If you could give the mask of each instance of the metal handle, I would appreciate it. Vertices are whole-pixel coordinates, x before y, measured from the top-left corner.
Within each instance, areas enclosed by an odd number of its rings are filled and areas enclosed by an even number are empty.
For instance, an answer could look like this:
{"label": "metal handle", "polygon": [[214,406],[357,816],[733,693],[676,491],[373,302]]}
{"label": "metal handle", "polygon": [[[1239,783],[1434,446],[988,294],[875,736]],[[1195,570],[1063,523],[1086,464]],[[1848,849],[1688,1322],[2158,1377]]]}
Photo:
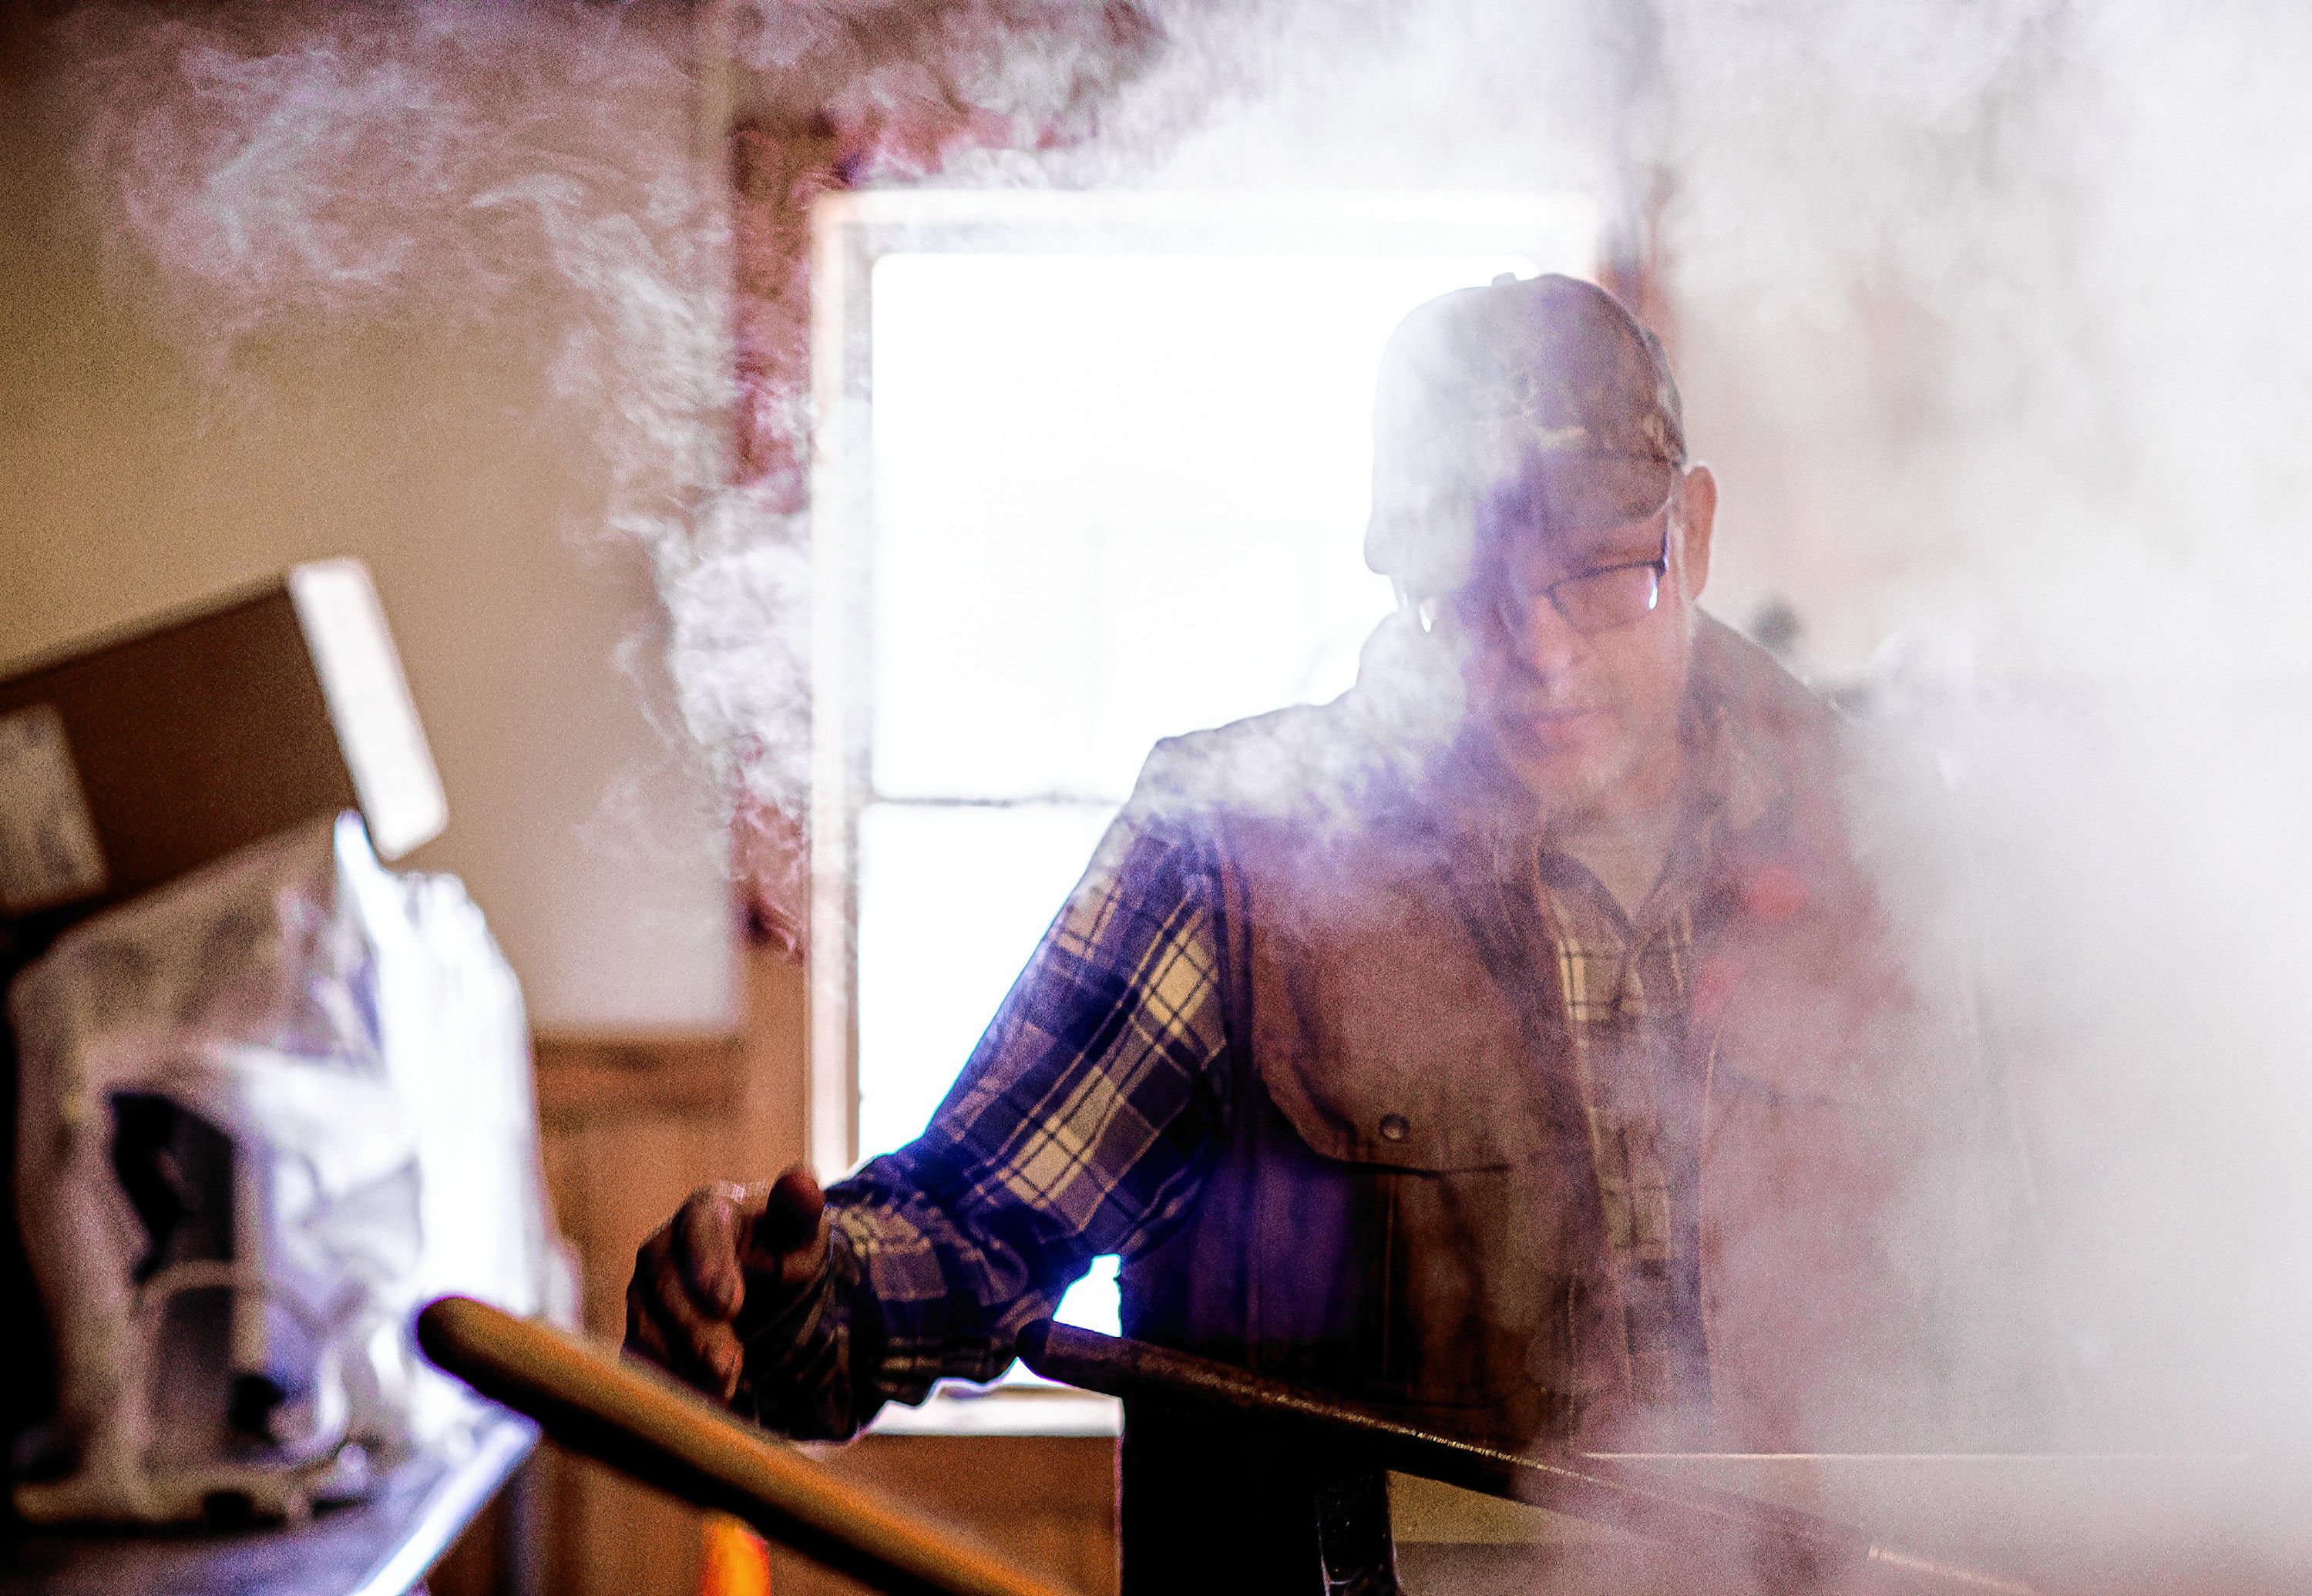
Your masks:
{"label": "metal handle", "polygon": [[451,1296],[434,1301],[417,1318],[418,1343],[431,1360],[484,1395],[534,1419],[556,1443],[694,1504],[739,1515],[775,1541],[890,1596],[1071,1596],[1061,1588],[1036,1580],[956,1534],[889,1508],[855,1487],[832,1478],[796,1452],[665,1378],[544,1324],[513,1317],[470,1298]]}
{"label": "metal handle", "polygon": [[1426,1478],[1714,1553],[1745,1545],[1778,1570],[1791,1586],[1928,1592],[1987,1592],[2031,1596],[2027,1583],[1885,1547],[1855,1525],[1677,1481],[1636,1467],[1584,1454],[1518,1454],[1432,1433],[1323,1394],[1266,1378],[1223,1363],[1044,1320],[1026,1329],[1018,1344],[1024,1362],[1047,1379],[1117,1397],[1196,1410],[1258,1425],[1303,1443],[1337,1469],[1371,1467]]}

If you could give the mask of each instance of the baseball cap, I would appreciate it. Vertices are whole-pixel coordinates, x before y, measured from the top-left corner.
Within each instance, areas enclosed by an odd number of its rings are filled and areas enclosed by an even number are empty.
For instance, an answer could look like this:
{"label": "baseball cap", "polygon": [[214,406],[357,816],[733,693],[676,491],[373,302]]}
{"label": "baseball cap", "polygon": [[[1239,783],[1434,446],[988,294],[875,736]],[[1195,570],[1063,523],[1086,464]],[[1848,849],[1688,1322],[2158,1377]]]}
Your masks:
{"label": "baseball cap", "polygon": [[1482,535],[1506,517],[1545,532],[1608,528],[1652,515],[1667,500],[1686,452],[1678,396],[1660,343],[1619,301],[1592,283],[1548,274],[1456,291],[1420,305],[1401,322],[1383,352],[1376,394],[1373,506],[1365,542],[1366,563],[1417,594],[1448,592],[1467,579]]}

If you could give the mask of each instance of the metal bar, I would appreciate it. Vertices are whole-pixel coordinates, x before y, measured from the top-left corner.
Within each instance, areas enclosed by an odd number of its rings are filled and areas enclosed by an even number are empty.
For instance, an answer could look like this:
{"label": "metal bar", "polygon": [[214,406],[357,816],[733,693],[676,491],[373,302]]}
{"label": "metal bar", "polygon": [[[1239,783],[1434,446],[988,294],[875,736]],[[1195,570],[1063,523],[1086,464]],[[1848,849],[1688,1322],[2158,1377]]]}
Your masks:
{"label": "metal bar", "polygon": [[416,1337],[428,1358],[484,1395],[532,1418],[558,1443],[700,1506],[727,1512],[748,1521],[766,1537],[889,1596],[1070,1596],[1064,1591],[1021,1573],[956,1534],[892,1510],[854,1487],[830,1478],[786,1445],[740,1422],[670,1380],[600,1351],[574,1336],[463,1297],[443,1297],[418,1314]]}
{"label": "metal bar", "polygon": [[1117,1397],[1238,1418],[1303,1443],[1337,1469],[1355,1462],[1437,1480],[1714,1553],[1741,1546],[1774,1566],[1777,1588],[1824,1587],[1885,1592],[1992,1592],[2030,1596],[2031,1585],[1882,1545],[1856,1525],[1670,1479],[1639,1468],[1588,1455],[1515,1453],[1432,1433],[1378,1413],[1219,1362],[1047,1321],[1029,1327],[1019,1340],[1021,1356],[1032,1370],[1048,1379]]}

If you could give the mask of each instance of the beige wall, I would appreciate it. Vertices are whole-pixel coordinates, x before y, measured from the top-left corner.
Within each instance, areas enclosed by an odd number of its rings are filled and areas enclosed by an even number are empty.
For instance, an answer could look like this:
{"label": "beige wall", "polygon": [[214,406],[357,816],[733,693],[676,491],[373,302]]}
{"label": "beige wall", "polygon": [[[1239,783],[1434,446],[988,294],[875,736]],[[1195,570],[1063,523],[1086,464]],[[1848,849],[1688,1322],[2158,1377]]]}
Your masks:
{"label": "beige wall", "polygon": [[[398,641],[450,800],[449,829],[408,863],[463,876],[513,960],[540,1027],[565,1030],[699,1030],[732,1022],[733,951],[720,832],[702,783],[649,722],[649,702],[667,695],[655,638],[661,615],[638,552],[600,532],[607,489],[591,444],[548,424],[539,341],[514,328],[333,323],[250,346],[234,377],[215,381],[157,334],[139,299],[101,272],[94,231],[74,200],[60,121],[21,87],[34,65],[30,27],[12,21],[0,168],[0,662],[247,582],[303,558],[353,554],[369,564]],[[687,159],[692,107],[671,97],[661,126],[632,130]],[[542,288],[534,316],[564,312]]]}

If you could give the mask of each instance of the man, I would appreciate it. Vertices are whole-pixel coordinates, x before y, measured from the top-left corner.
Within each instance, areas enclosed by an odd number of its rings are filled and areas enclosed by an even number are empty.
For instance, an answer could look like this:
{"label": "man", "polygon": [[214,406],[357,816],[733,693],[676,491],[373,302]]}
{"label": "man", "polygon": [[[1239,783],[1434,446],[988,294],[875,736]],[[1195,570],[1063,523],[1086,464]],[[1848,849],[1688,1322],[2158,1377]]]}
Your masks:
{"label": "man", "polygon": [[[941,1375],[989,1379],[1095,1255],[1120,1254],[1125,1333],[1244,1364],[1485,1442],[1776,1449],[1837,1443],[1914,1446],[1979,1442],[2005,1397],[1980,1376],[2001,1329],[2014,1203],[1957,975],[1883,869],[1907,835],[1853,732],[1761,653],[1694,608],[1708,577],[1717,485],[1686,453],[1678,399],[1660,344],[1605,292],[1559,276],[1451,294],[1414,312],[1384,361],[1368,557],[1405,599],[1344,697],[1166,742],[924,1136],[820,1196],[796,1171],[765,1196],[702,1191],[641,1252],[629,1300],[629,1346],[790,1434],[848,1435],[886,1399],[915,1400]],[[1124,1510],[1126,1591],[1305,1588],[1315,1578],[1305,1485],[1237,1442],[1153,1411],[1127,1416]]]}

